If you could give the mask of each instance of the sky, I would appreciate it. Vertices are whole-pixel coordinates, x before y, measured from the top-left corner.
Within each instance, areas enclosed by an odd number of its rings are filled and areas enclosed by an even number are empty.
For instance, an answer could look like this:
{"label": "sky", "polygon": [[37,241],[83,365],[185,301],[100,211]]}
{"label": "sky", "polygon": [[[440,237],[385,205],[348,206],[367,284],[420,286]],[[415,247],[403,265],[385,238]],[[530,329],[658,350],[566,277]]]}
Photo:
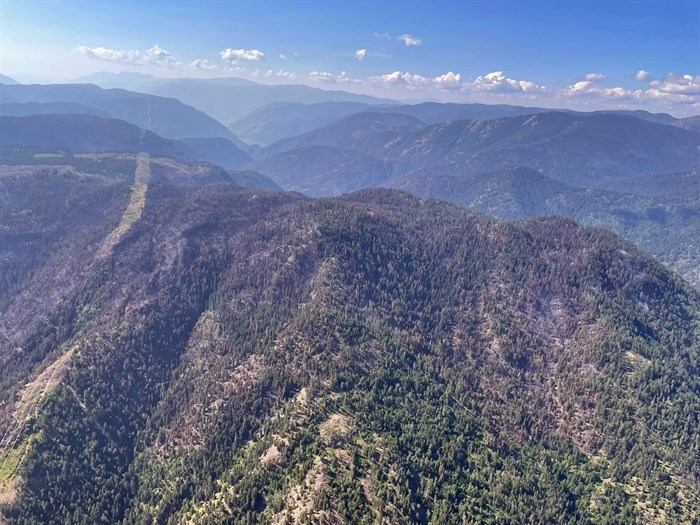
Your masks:
{"label": "sky", "polygon": [[398,1],[260,1],[254,2],[234,1],[60,1],[0,0],[0,72],[23,82],[67,82],[98,71],[132,71],[163,77],[241,77],[264,83],[301,83],[328,89],[338,89],[403,100],[502,103],[585,109],[636,108],[687,116],[700,113],[700,0],[644,0]]}

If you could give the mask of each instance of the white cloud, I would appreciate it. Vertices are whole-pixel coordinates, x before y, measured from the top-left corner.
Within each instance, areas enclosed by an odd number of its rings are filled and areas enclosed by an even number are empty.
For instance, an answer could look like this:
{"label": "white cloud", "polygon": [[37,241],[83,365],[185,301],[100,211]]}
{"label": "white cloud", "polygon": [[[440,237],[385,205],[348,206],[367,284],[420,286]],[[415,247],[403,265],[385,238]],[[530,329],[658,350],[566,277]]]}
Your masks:
{"label": "white cloud", "polygon": [[367,50],[365,49],[359,49],[355,51],[355,56],[358,60],[363,61],[367,54]]}
{"label": "white cloud", "polygon": [[509,79],[502,71],[495,71],[482,76],[478,76],[469,86],[472,90],[499,93],[522,93],[543,92],[547,88],[530,81]]}
{"label": "white cloud", "polygon": [[348,76],[347,71],[341,71],[341,73],[336,77],[336,81],[342,83],[354,83],[358,84],[362,82],[360,79],[355,79]]}
{"label": "white cloud", "polygon": [[331,83],[335,81],[336,77],[332,73],[326,72],[313,71],[307,76],[313,81],[324,82]]}
{"label": "white cloud", "polygon": [[394,72],[378,76],[370,77],[369,81],[390,86],[404,86],[414,88],[421,88],[430,86],[432,83],[432,79],[416,74],[412,74],[407,72],[403,73],[399,71],[394,71]]}
{"label": "white cloud", "polygon": [[401,87],[413,90],[425,90],[436,89],[442,91],[452,91],[461,89],[463,87],[462,78],[460,74],[451,71],[435,77],[428,77],[407,72],[394,71],[394,72],[382,75],[370,77],[359,82],[367,83],[374,86],[381,87]]}
{"label": "white cloud", "polygon": [[[584,97],[594,100],[603,101],[628,100],[640,103],[652,101],[662,101],[674,104],[697,104],[700,93],[700,76],[668,74],[663,80],[650,81],[648,89],[640,89],[632,90],[621,87],[605,88],[600,88],[590,81],[580,81],[562,90],[561,94],[567,97]],[[645,75],[635,75],[639,80],[638,76],[645,77]]]}
{"label": "white cloud", "polygon": [[565,94],[572,94],[585,93],[590,91],[594,89],[593,86],[593,82],[589,81],[581,81],[567,87],[564,91]]}
{"label": "white cloud", "polygon": [[249,50],[243,49],[237,49],[227,48],[226,50],[219,52],[222,59],[232,64],[241,61],[260,61],[265,59],[264,53],[256,49]]}
{"label": "white cloud", "polygon": [[660,81],[652,81],[650,84],[651,87],[656,89],[661,92],[671,94],[694,95],[700,95],[700,75],[694,76],[688,74],[682,75],[670,74]]}
{"label": "white cloud", "polygon": [[152,65],[170,67],[182,65],[181,63],[171,54],[156,44],[146,51],[134,50],[126,50],[122,51],[109,49],[102,47],[91,48],[86,46],[79,46],[73,50],[79,53],[90,59],[116,63],[127,65],[141,66]]}
{"label": "white cloud", "polygon": [[388,33],[384,33],[375,32],[373,33],[374,37],[383,38],[390,41],[391,37]]}
{"label": "white cloud", "polygon": [[406,46],[419,46],[423,45],[423,43],[421,39],[413,36],[409,34],[404,34],[397,37],[397,40],[399,40],[403,41]]}
{"label": "white cloud", "polygon": [[264,76],[268,78],[277,78],[287,80],[295,80],[299,77],[297,74],[292,72],[280,69],[279,71],[268,70]]}
{"label": "white cloud", "polygon": [[595,82],[599,82],[607,79],[608,77],[607,75],[599,73],[589,73],[584,76],[584,81]]}
{"label": "white cloud", "polygon": [[228,67],[227,66],[226,71],[232,72],[243,75],[248,74],[248,70],[246,67],[234,65],[232,65]]}
{"label": "white cloud", "polygon": [[280,53],[279,58],[283,60],[287,60],[287,56],[283,54],[281,54]]}
{"label": "white cloud", "polygon": [[562,94],[569,97],[582,96],[599,96],[611,99],[617,99],[634,97],[637,92],[625,89],[621,87],[607,88],[601,88],[596,86],[594,81],[589,80],[585,80],[576,83],[562,90]]}
{"label": "white cloud", "polygon": [[433,79],[435,84],[439,87],[443,89],[457,89],[461,87],[462,83],[462,79],[459,73],[456,74],[451,71],[444,74],[436,77]]}
{"label": "white cloud", "polygon": [[217,66],[206,59],[196,59],[188,66],[192,69],[197,70],[201,70],[205,71],[208,70],[213,70],[217,69]]}
{"label": "white cloud", "polygon": [[650,74],[649,72],[642,69],[640,69],[635,73],[634,78],[639,81],[646,81],[650,79]]}

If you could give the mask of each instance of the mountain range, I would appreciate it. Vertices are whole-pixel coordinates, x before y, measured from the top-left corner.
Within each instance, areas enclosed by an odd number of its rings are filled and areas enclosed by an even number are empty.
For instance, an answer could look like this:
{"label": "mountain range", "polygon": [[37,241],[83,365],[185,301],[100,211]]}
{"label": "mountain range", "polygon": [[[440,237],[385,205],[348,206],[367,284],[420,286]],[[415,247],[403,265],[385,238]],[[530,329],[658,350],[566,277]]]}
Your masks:
{"label": "mountain range", "polygon": [[[697,119],[628,111],[584,113],[508,106],[433,104],[402,105],[291,86],[262,86],[242,79],[168,80],[132,74],[102,79],[181,94],[184,100],[91,85],[0,85],[0,519],[12,524],[179,523],[294,524],[457,523],[686,524],[700,521],[700,185]],[[198,106],[206,99],[220,114],[210,118]]]}
{"label": "mountain range", "polygon": [[18,165],[0,175],[3,281],[0,290],[0,359],[3,498],[6,519],[14,523],[293,523],[456,522],[462,515],[479,522],[521,523],[533,519],[569,523],[691,522],[699,517],[698,369],[700,294],[636,247],[603,229],[584,228],[563,217],[516,223],[500,222],[453,205],[415,198],[396,190],[373,189],[338,198],[313,200],[297,194],[248,190],[142,153],[137,155],[89,154],[60,167]]}
{"label": "mountain range", "polygon": [[46,113],[40,113],[22,117],[0,116],[3,132],[0,138],[0,144],[7,152],[10,147],[18,148],[18,154],[23,156],[22,151],[28,147],[40,155],[53,153],[144,152],[167,156],[181,160],[206,161],[231,169],[239,168],[251,162],[250,156],[227,139],[221,137],[184,139],[180,140],[167,139],[125,121],[82,113]]}
{"label": "mountain range", "polygon": [[117,89],[104,90],[95,85],[87,84],[17,85],[9,85],[1,84],[0,91],[3,103],[44,103],[67,102],[80,104],[92,109],[103,111],[113,118],[121,119],[149,130],[168,138],[218,137],[233,138],[231,132],[224,126],[204,113],[171,98],[159,97]]}
{"label": "mountain range", "polygon": [[312,104],[326,102],[355,102],[371,104],[386,104],[394,101],[337,90],[324,90],[300,84],[278,85],[261,84],[248,80],[237,78],[191,79],[193,78],[169,79],[157,78],[146,75],[98,73],[79,79],[80,82],[91,82],[104,87],[123,88],[165,97],[175,98],[204,112],[227,125],[237,121],[251,112],[276,103],[292,103]]}

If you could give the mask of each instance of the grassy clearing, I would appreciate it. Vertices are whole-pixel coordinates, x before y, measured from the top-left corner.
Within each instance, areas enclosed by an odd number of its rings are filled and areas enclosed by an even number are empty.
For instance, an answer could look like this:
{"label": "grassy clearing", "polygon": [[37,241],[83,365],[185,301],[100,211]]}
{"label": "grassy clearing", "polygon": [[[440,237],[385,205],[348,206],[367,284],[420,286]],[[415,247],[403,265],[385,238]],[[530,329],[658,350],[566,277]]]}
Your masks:
{"label": "grassy clearing", "polygon": [[148,181],[150,178],[150,155],[146,153],[139,153],[137,156],[137,166],[135,176],[135,181],[131,188],[131,193],[129,202],[122,216],[120,223],[109,235],[105,240],[99,252],[99,256],[103,258],[108,256],[130,228],[132,224],[139,220],[145,206],[148,186]]}

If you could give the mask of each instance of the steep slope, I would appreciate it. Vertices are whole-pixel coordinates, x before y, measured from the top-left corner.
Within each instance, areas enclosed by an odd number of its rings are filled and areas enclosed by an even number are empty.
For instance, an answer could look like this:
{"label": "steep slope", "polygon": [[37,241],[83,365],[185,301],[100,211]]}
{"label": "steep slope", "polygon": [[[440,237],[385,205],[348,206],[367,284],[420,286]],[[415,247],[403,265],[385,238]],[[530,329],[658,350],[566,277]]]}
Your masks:
{"label": "steep slope", "polygon": [[[2,320],[27,307],[16,298],[80,253],[82,276],[71,289],[46,288],[41,295],[55,294],[57,308],[5,342],[0,355],[13,375],[3,377],[2,421],[12,440],[2,439],[3,458],[12,458],[13,467],[3,483],[17,491],[5,513],[10,523],[322,523],[399,523],[522,522],[617,523],[691,522],[699,517],[700,451],[698,362],[700,296],[660,265],[614,235],[557,218],[518,224],[500,223],[455,207],[385,190],[366,191],[339,199],[311,201],[298,195],[243,190],[230,185],[185,188],[148,182],[139,212],[110,251],[97,258],[99,241],[43,254],[36,270],[3,296]],[[114,214],[94,225],[105,236],[119,219]],[[123,193],[109,200],[113,209],[125,206]],[[140,155],[136,172],[147,167]]]}
{"label": "steep slope", "polygon": [[78,103],[93,109],[105,112],[113,118],[124,120],[170,139],[221,137],[235,140],[233,134],[223,125],[204,113],[184,104],[176,99],[136,93],[120,89],[104,89],[92,84],[51,84],[49,85],[1,85],[0,92],[4,102],[26,103],[31,102],[46,103],[61,102]]}
{"label": "steep slope", "polygon": [[246,165],[252,160],[249,154],[237,146],[232,142],[225,138],[220,137],[216,138],[187,138],[180,141],[193,151],[199,158],[218,165],[228,169],[237,169]]}
{"label": "steep slope", "polygon": [[381,186],[389,180],[393,172],[390,164],[359,151],[319,145],[311,145],[275,154],[264,160],[250,163],[248,167],[269,177],[287,191],[297,191],[309,196],[319,196],[338,195],[368,187]]}
{"label": "steep slope", "polygon": [[234,134],[248,143],[266,146],[283,139],[303,134],[328,125],[340,119],[359,112],[364,109],[373,107],[368,104],[359,102],[325,102],[313,104],[289,103],[279,103],[261,108],[232,123],[229,127]]}

